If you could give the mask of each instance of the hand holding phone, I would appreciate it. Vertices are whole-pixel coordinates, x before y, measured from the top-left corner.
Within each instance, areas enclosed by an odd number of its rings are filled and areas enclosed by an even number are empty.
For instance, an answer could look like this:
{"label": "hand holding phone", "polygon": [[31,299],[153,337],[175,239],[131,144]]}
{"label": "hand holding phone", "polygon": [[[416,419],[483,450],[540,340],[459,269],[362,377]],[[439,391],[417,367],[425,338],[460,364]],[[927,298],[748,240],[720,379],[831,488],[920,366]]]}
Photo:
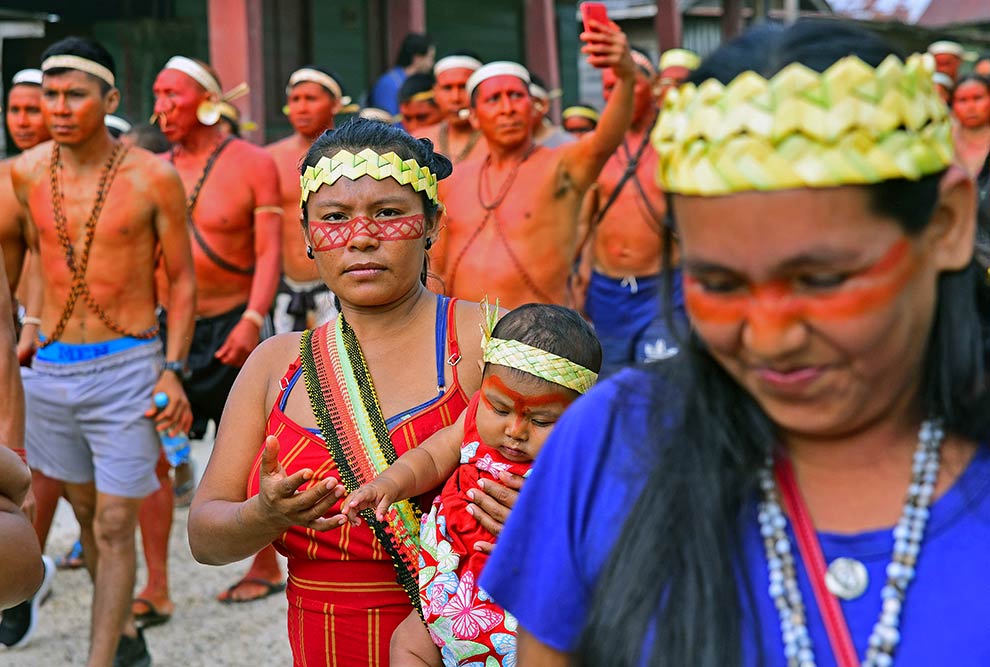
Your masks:
{"label": "hand holding phone", "polygon": [[580,7],[584,30],[586,32],[594,32],[590,26],[590,21],[594,21],[605,24],[609,23],[609,19],[607,13],[607,9],[604,3],[598,2],[583,2]]}

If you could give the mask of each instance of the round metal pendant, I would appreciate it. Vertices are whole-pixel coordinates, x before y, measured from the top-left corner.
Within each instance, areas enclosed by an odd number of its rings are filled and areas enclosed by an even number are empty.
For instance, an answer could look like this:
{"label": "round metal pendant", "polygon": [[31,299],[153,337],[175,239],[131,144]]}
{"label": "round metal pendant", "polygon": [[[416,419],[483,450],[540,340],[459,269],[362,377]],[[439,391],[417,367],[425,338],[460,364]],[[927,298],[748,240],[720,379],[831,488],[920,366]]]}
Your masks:
{"label": "round metal pendant", "polygon": [[864,564],[854,559],[841,557],[832,561],[828,566],[825,577],[826,586],[831,593],[844,600],[851,600],[863,595],[869,583],[869,575]]}

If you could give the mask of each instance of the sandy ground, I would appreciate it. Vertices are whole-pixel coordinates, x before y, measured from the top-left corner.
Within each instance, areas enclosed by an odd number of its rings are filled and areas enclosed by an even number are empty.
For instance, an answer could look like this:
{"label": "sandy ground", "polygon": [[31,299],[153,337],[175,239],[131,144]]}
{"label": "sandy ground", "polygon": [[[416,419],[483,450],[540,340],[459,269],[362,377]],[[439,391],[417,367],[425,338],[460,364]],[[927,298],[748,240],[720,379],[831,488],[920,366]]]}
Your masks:
{"label": "sandy ground", "polygon": [[[187,509],[177,508],[170,544],[171,593],[176,609],[169,623],[146,630],[145,634],[155,667],[230,667],[246,665],[292,665],[285,626],[287,605],[284,592],[252,603],[224,605],[214,599],[216,594],[237,580],[247,571],[247,561],[220,567],[202,565],[194,561],[189,550],[186,532]],[[0,667],[67,667],[84,665],[87,652],[92,584],[85,570],[58,571],[53,586],[53,594],[41,609],[35,635],[29,645],[16,651],[0,650]],[[45,551],[52,556],[65,554],[77,537],[77,525],[68,505],[62,501]],[[210,441],[193,442],[193,457],[199,471],[203,470],[210,454]],[[139,552],[137,573],[138,591],[143,586],[144,577],[143,558]]]}

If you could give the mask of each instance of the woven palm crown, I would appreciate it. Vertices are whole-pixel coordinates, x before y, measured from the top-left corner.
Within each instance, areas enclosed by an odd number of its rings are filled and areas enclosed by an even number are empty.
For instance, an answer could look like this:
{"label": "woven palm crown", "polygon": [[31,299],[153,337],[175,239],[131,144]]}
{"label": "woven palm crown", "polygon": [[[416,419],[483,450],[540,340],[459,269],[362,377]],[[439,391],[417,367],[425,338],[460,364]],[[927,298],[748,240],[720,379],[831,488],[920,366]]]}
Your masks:
{"label": "woven palm crown", "polygon": [[688,195],[721,195],[743,191],[868,184],[902,178],[914,180],[945,169],[953,159],[950,119],[946,105],[939,99],[932,82],[932,57],[915,53],[904,62],[890,55],[876,69],[854,56],[842,58],[821,74],[795,62],[768,80],[749,70],[725,85],[711,78],[698,86],[689,83],[668,95],[651,138],[659,156],[658,182],[666,191]]}
{"label": "woven palm crown", "polygon": [[519,341],[502,339],[493,337],[492,333],[499,318],[497,301],[494,308],[490,308],[487,297],[481,301],[482,319],[482,338],[483,362],[501,365],[525,372],[552,383],[571,389],[580,394],[586,393],[596,382],[598,374],[568,359]]}
{"label": "woven palm crown", "polygon": [[403,159],[393,152],[379,154],[370,148],[366,148],[355,154],[343,149],[331,157],[322,156],[315,166],[307,166],[301,177],[301,198],[300,205],[304,206],[310,194],[316,191],[324,184],[332,185],[342,177],[352,180],[368,175],[377,180],[392,178],[401,185],[409,185],[417,192],[425,192],[433,203],[439,204],[437,184],[438,180],[436,175],[413,159]]}

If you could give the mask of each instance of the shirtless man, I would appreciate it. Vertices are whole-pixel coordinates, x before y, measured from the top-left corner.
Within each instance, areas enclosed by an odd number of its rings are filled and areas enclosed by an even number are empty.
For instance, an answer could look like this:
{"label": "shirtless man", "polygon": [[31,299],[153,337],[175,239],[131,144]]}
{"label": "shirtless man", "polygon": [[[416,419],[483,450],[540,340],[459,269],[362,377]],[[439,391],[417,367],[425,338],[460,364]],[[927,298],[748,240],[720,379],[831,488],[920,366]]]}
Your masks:
{"label": "shirtless man", "polygon": [[[41,71],[37,69],[26,69],[15,74],[9,91],[5,115],[7,128],[17,149],[22,152],[50,138],[41,110]],[[7,282],[12,293],[17,292],[25,257],[25,244],[22,228],[24,217],[13,191],[10,181],[11,160],[0,161],[0,241],[6,266]],[[35,334],[38,328],[36,322],[33,326]]]}
{"label": "shirtless man", "polygon": [[341,86],[333,75],[326,71],[313,66],[306,66],[290,74],[286,90],[288,118],[295,132],[290,136],[265,147],[277,165],[280,185],[282,226],[281,232],[282,278],[275,301],[273,320],[275,334],[314,328],[330,320],[336,313],[333,295],[319,276],[314,262],[307,257],[305,241],[302,232],[299,209],[300,192],[299,163],[314,141],[325,131],[334,127],[334,116],[340,111],[344,98]]}
{"label": "shirtless man", "polygon": [[472,123],[485,134],[490,152],[487,157],[460,164],[452,177],[441,183],[440,197],[446,207],[446,229],[435,252],[435,269],[441,276],[448,294],[479,302],[486,295],[508,309],[529,302],[568,304],[567,281],[581,236],[577,216],[584,195],[612,153],[620,145],[631,118],[635,70],[625,35],[615,24],[594,22],[595,31],[582,33],[583,50],[592,66],[612,69],[618,81],[597,129],[575,142],[553,150],[535,145],[532,136],[533,103],[528,88],[529,76],[524,67],[514,63],[491,63],[474,72],[469,83]]}
{"label": "shirtless man", "polygon": [[[43,274],[42,341],[31,368],[23,371],[26,405],[26,446],[29,465],[64,483],[79,524],[88,568],[94,580],[89,667],[151,664],[146,646],[128,611],[135,576],[135,529],[141,500],[159,486],[154,472],[161,445],[151,415],[162,429],[187,430],[192,418],[179,375],[187,355],[195,307],[194,277],[181,182],[172,167],[141,148],[126,149],[109,135],[103,117],[116,109],[121,95],[114,85],[114,60],[102,46],[86,39],[68,38],[48,48],[43,57],[42,109],[54,140],[40,145],[19,156],[12,169],[13,188],[31,223],[26,227],[28,246],[38,260]],[[154,279],[156,249],[160,249],[171,300],[164,365],[155,312],[157,301]],[[151,398],[158,391],[169,395],[169,408],[156,413]]]}
{"label": "shirtless man", "polygon": [[[153,82],[156,120],[174,148],[167,158],[175,165],[185,187],[197,294],[196,322],[189,358],[189,378],[184,382],[194,416],[189,438],[202,438],[210,421],[219,422],[227,395],[241,366],[260,341],[277,287],[280,270],[281,215],[276,164],[267,152],[243,140],[221,134],[217,105],[222,95],[218,77],[206,64],[178,55],[169,60]],[[167,620],[174,606],[169,597],[167,574],[168,537],[172,524],[173,492],[165,485],[144,504],[140,522],[148,569],[147,586],[136,596],[133,611],[149,623]],[[162,294],[162,302],[171,308],[171,297]],[[281,576],[277,570],[272,574],[278,583]]]}
{"label": "shirtless man", "polygon": [[[657,118],[654,89],[658,76],[650,60],[643,53],[632,51],[637,68],[632,123],[620,148],[607,162],[598,179],[596,188],[589,194],[584,211],[589,216],[591,236],[583,253],[582,277],[590,273],[584,310],[594,325],[603,349],[602,374],[610,374],[633,361],[669,357],[676,349],[673,337],[663,329],[659,311],[662,282],[661,278],[663,229],[666,207],[663,193],[655,183],[657,156],[648,138]],[[603,73],[603,96],[607,102],[614,93],[616,78],[610,70]],[[679,316],[683,316],[683,306],[677,289],[675,304]]]}
{"label": "shirtless man", "polygon": [[409,76],[403,83],[399,91],[399,106],[401,122],[401,127],[409,133],[414,134],[425,128],[438,124],[442,118],[442,113],[434,99],[435,78],[431,73],[423,73]]}
{"label": "shirtless man", "polygon": [[443,115],[443,120],[436,124],[422,128],[413,133],[416,137],[430,139],[438,151],[446,156],[456,165],[467,160],[484,156],[487,152],[487,144],[480,130],[473,127],[469,118],[470,101],[466,91],[466,85],[469,77],[483,65],[475,56],[463,54],[455,54],[439,59],[434,66],[435,85],[433,89],[434,99]]}

